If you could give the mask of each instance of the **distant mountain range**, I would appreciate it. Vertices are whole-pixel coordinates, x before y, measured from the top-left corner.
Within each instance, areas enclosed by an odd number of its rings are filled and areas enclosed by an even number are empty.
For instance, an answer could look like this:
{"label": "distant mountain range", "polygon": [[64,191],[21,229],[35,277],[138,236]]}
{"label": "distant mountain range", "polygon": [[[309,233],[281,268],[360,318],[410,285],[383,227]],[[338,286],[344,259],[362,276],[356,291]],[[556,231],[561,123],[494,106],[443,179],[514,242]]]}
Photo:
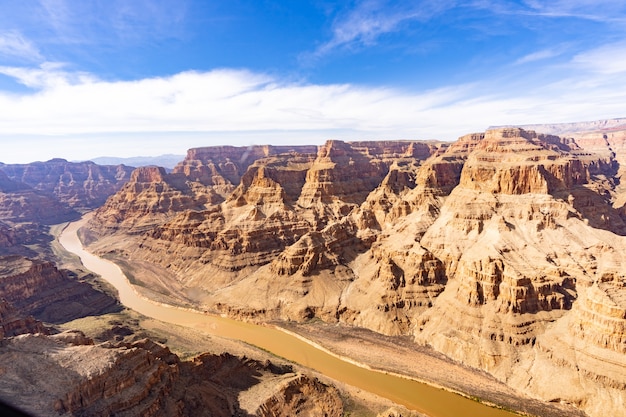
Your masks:
{"label": "distant mountain range", "polygon": [[489,129],[493,129],[507,127],[518,127],[527,130],[531,130],[542,133],[556,135],[563,135],[575,133],[597,131],[624,130],[626,127],[626,118],[614,118],[595,121],[564,123],[538,124],[499,126],[490,127]]}
{"label": "distant mountain range", "polygon": [[173,169],[178,163],[184,159],[185,155],[165,154],[163,155],[151,157],[147,156],[141,156],[124,158],[104,156],[91,159],[91,161],[99,165],[117,165],[122,164],[133,167],[150,166],[160,166],[169,169]]}

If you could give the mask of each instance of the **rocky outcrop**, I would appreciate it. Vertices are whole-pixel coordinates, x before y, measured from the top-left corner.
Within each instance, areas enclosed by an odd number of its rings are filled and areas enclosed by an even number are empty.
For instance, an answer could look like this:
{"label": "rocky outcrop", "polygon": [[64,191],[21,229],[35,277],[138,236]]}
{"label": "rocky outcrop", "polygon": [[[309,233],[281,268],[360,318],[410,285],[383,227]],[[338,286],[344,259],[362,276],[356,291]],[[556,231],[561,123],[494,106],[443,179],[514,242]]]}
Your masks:
{"label": "rocky outcrop", "polygon": [[[585,304],[582,289],[600,280],[606,267],[610,270],[621,262],[623,221],[617,214],[610,223],[617,235],[589,226],[598,222],[591,211],[580,210],[574,199],[586,194],[595,195],[596,210],[612,213],[611,201],[596,194],[598,173],[610,173],[611,164],[604,164],[603,156],[581,159],[576,157],[578,149],[565,145],[556,138],[544,137],[517,129],[489,131],[464,164],[459,185],[447,198],[437,219],[419,242],[445,264],[448,283],[431,308],[420,316],[415,332],[415,339],[467,364],[486,370],[519,389],[527,391],[529,378],[534,381],[533,394],[552,392],[545,376],[538,377],[539,368],[527,369],[540,360],[557,367],[554,354],[550,359],[525,356],[554,349],[572,359],[585,343],[567,346],[548,336],[562,322],[577,316],[576,310]],[[571,403],[597,415],[599,409],[584,403],[591,400],[590,391],[611,389],[611,384],[595,382],[588,386],[584,402],[578,393],[558,395],[558,401]],[[578,340],[595,339],[593,326],[587,325],[578,327],[586,336],[579,335]],[[572,361],[571,369],[582,368],[581,358]],[[622,398],[616,394],[611,398]]]}
{"label": "rocky outcrop", "polygon": [[127,181],[133,168],[122,165],[112,166],[106,166],[98,165],[92,162],[71,162],[61,159],[54,159],[46,162],[35,162],[27,164],[0,164],[0,169],[11,179],[25,184],[37,191],[54,198],[63,205],[81,211],[96,208],[103,204],[107,197],[119,190],[123,183]]}
{"label": "rocky outcrop", "polygon": [[177,173],[167,174],[164,168],[156,167],[142,167],[133,171],[128,182],[96,212],[95,221],[108,231],[115,230],[121,228],[136,233],[140,233],[166,221],[180,211],[196,209],[202,209],[221,200],[220,196],[208,188],[197,183],[189,182],[185,176]]}
{"label": "rocky outcrop", "polygon": [[53,224],[77,218],[77,213],[70,208],[64,205],[52,196],[36,190],[24,183],[12,180],[4,172],[0,170],[0,220],[13,223],[31,222],[45,224]]}
{"label": "rocky outcrop", "polygon": [[343,405],[339,396],[338,392],[334,387],[326,385],[317,380],[303,375],[290,381],[275,394],[261,405],[255,414],[261,417],[298,416],[315,416],[322,415],[330,417],[333,416],[343,416]]}
{"label": "rocky outcrop", "polygon": [[369,158],[346,143],[339,141],[328,141],[324,146],[320,147],[316,159],[306,175],[306,180],[298,200],[298,204],[315,212],[321,222],[319,226],[324,226],[329,218],[334,220],[346,215],[354,208],[364,202],[370,192],[375,189],[387,173],[388,167],[381,159]]}
{"label": "rocky outcrop", "polygon": [[239,184],[241,177],[246,171],[248,167],[258,159],[285,153],[312,154],[316,152],[316,146],[255,146],[245,147],[219,146],[189,149],[185,159],[174,168],[174,173],[183,173],[190,181],[195,181],[207,186],[214,186],[224,197],[228,194]]}
{"label": "rocky outcrop", "polygon": [[[272,262],[283,251],[310,233],[320,233],[328,222],[342,218],[358,205],[385,175],[394,157],[413,158],[415,154],[423,157],[435,151],[436,146],[409,142],[352,145],[337,141],[330,141],[315,154],[310,147],[259,147],[245,148],[223,147],[191,149],[185,160],[169,175],[154,169],[149,175],[145,168],[142,174],[134,173],[129,183],[97,212],[91,226],[105,234],[114,230],[143,234],[139,249],[129,249],[130,254],[155,262],[167,261],[167,267],[174,272],[192,271],[182,279],[196,282],[208,273],[217,279],[213,282],[202,279],[202,291],[211,291],[258,267]],[[195,204],[169,204],[165,208],[161,203],[174,201],[175,195],[178,202],[187,199]],[[207,199],[207,195],[225,195],[225,199]],[[180,253],[174,259],[166,253]],[[237,187],[229,188],[233,181],[238,181]],[[362,178],[355,186],[355,177]],[[144,225],[139,219],[148,219]],[[329,253],[330,258],[338,257]]]}
{"label": "rocky outcrop", "polygon": [[0,300],[0,339],[28,333],[47,333],[48,331],[46,327],[41,322],[36,320],[32,317],[25,317],[20,316],[15,308],[5,300]]}
{"label": "rocky outcrop", "polygon": [[58,270],[53,263],[44,261],[32,260],[18,256],[2,256],[0,260],[0,295],[13,305],[22,316],[33,316],[40,320],[51,323],[59,323],[68,321],[79,317],[106,312],[115,311],[119,308],[115,299],[95,289],[87,281],[79,280],[68,271]]}
{"label": "rocky outcrop", "polygon": [[[20,409],[38,416],[71,415],[77,416],[86,415],[101,416],[114,414],[131,416],[148,415],[158,416],[177,375],[176,363],[169,364],[166,358],[153,353],[141,341],[130,345],[109,346],[103,345],[95,346],[91,340],[78,333],[63,333],[55,336],[33,335],[24,335],[6,340],[0,354],[5,365],[0,390],[0,395],[6,401],[11,402]],[[34,375],[45,375],[46,377],[31,378]]]}
{"label": "rocky outcrop", "polygon": [[[133,342],[105,343],[96,345],[80,332],[67,332],[52,336],[29,334],[5,339],[0,353],[3,375],[0,385],[0,398],[33,415],[42,416],[70,415],[75,416],[205,416],[229,417],[235,415],[259,415],[318,415],[341,416],[343,411],[342,402],[336,389],[293,371],[291,366],[258,361],[226,354],[203,354],[187,362],[182,361],[166,347],[146,339]],[[248,391],[254,391],[246,400],[242,405]],[[42,379],[32,375],[46,375]],[[253,410],[243,409],[243,404]]]}

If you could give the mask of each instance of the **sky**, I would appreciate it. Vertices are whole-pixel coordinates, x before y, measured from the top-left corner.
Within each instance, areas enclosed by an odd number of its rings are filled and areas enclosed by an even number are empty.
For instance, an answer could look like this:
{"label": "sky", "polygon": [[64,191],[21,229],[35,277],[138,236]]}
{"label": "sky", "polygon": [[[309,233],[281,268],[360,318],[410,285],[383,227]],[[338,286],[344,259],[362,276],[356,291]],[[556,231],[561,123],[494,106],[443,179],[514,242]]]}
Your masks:
{"label": "sky", "polygon": [[216,145],[287,144],[322,144],[326,139],[353,140],[431,139],[450,140],[497,125],[586,121],[626,117],[626,1],[592,0],[423,0],[283,0],[0,0],[0,162],[22,163],[59,157],[79,161],[100,156],[154,156],[169,153],[184,154],[187,148]]}

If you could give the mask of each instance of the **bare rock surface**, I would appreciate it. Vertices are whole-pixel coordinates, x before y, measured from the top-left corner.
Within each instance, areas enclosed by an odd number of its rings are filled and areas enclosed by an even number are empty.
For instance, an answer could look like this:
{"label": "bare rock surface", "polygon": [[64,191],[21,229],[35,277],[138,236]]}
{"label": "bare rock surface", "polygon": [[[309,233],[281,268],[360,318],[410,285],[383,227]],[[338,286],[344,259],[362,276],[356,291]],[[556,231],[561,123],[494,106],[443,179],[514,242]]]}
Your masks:
{"label": "bare rock surface", "polygon": [[74,210],[60,202],[52,195],[36,190],[27,184],[12,179],[3,172],[0,166],[0,220],[11,222],[13,224],[23,222],[34,222],[44,224],[53,224],[77,218],[77,214]]}
{"label": "bare rock surface", "polygon": [[132,168],[123,166],[100,166],[91,162],[73,163],[58,158],[45,162],[36,162],[28,164],[0,164],[0,255],[19,255],[27,257],[50,260],[54,258],[50,245],[52,238],[49,233],[50,226],[80,218],[80,213],[102,205],[108,196],[116,192],[129,177]]}
{"label": "bare rock surface", "polygon": [[166,271],[178,296],[200,308],[250,320],[276,319],[302,321],[314,318],[368,328],[385,335],[410,337],[419,345],[428,346],[458,362],[486,372],[521,393],[542,400],[574,406],[593,416],[616,414],[615,404],[623,404],[626,380],[624,292],[626,280],[622,271],[626,255],[626,198],[622,178],[626,161],[626,137],[619,127],[604,126],[602,131],[559,136],[510,127],[465,136],[451,144],[424,142],[353,142],[329,141],[315,150],[257,147],[246,150],[230,147],[193,149],[171,175],[155,169],[136,171],[127,185],[98,210],[85,234],[93,241],[91,249],[123,260],[151,263],[152,273],[134,276],[139,285],[154,288],[156,270]]}
{"label": "bare rock surface", "polygon": [[[276,365],[270,362],[263,363],[243,357],[226,354],[219,355],[203,354],[190,361],[182,361],[166,347],[145,338],[132,343],[123,342],[94,345],[93,341],[79,332],[66,332],[51,336],[27,334],[4,339],[0,347],[0,371],[3,377],[0,381],[0,397],[11,402],[17,407],[36,416],[163,416],[260,416],[293,415],[312,416],[316,415],[343,416],[343,404],[336,390],[314,378],[295,373],[289,365]],[[246,393],[258,385],[266,385],[266,389],[251,393]],[[242,408],[242,403],[252,408],[250,413]]]}
{"label": "bare rock surface", "polygon": [[41,322],[36,320],[32,316],[26,317],[21,316],[13,306],[8,301],[4,300],[0,300],[0,339],[7,337],[16,336],[22,334],[33,333],[42,333],[47,334],[48,330]]}
{"label": "bare rock surface", "polygon": [[109,165],[98,165],[92,162],[69,162],[63,159],[54,159],[44,162],[35,162],[27,164],[0,164],[0,168],[11,180],[23,183],[35,190],[54,197],[61,203],[71,208],[79,210],[92,209],[102,205],[108,196],[118,191],[122,184],[126,182],[133,168],[122,165],[113,166]]}
{"label": "bare rock surface", "polygon": [[40,320],[51,323],[59,323],[88,315],[96,314],[118,310],[119,306],[114,298],[93,288],[88,282],[78,279],[68,271],[60,270],[51,262],[30,259],[16,256],[0,256],[0,296],[7,301],[21,314],[25,316],[34,316]]}

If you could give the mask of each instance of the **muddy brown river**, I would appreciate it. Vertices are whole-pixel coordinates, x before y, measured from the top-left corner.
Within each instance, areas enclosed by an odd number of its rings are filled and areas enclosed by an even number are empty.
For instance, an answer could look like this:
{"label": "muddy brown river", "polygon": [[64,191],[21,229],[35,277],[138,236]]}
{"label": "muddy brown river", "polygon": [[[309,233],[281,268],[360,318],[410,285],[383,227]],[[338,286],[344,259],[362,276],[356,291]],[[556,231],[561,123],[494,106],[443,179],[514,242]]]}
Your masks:
{"label": "muddy brown river", "polygon": [[112,262],[94,255],[84,249],[76,231],[86,223],[87,217],[68,225],[59,237],[60,244],[67,250],[79,256],[84,266],[102,277],[117,289],[121,303],[127,307],[152,318],[200,330],[210,334],[238,340],[257,346],[279,356],[313,369],[329,377],[389,399],[394,402],[434,417],[512,417],[511,413],[484,405],[451,392],[409,379],[367,369],[341,359],[294,336],[272,327],[252,324],[154,302],[138,295],[134,290],[126,277],[118,266]]}

